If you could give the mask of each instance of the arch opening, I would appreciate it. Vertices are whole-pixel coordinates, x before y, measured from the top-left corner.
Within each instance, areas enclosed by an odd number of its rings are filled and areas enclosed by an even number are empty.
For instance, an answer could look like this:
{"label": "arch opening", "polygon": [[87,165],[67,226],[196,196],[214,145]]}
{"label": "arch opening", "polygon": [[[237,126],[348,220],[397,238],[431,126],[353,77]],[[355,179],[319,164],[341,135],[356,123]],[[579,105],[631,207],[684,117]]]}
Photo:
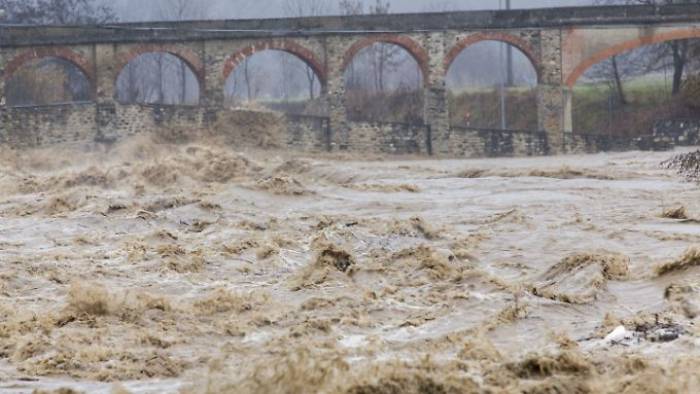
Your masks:
{"label": "arch opening", "polygon": [[265,49],[239,59],[226,78],[224,89],[225,102],[229,105],[238,106],[251,106],[260,105],[264,107],[282,112],[322,116],[327,112],[320,99],[324,88],[324,82],[317,69],[304,59],[293,53],[280,49]]}
{"label": "arch opening", "polygon": [[446,79],[451,126],[466,128],[525,130],[536,130],[538,126],[537,111],[537,95],[538,71],[528,55],[515,46],[504,41],[496,40],[482,40],[465,47],[449,61]]}
{"label": "arch opening", "polygon": [[118,75],[115,85],[115,95],[118,102],[124,104],[188,105],[186,106],[198,105],[200,101],[201,89],[200,82],[195,72],[188,63],[174,54],[163,52],[146,52],[135,57],[124,66]]}
{"label": "arch opening", "polygon": [[659,33],[648,36],[644,36],[639,38],[618,44],[598,52],[579,63],[568,75],[566,79],[566,84],[572,89],[581,77],[593,66],[611,58],[616,55],[620,55],[649,45],[676,42],[698,39],[700,38],[700,28],[692,28],[690,29],[684,29],[663,33]]}
{"label": "arch opening", "polygon": [[376,42],[357,51],[353,57],[348,60],[344,70],[345,90],[345,100],[349,119],[355,121],[395,122],[408,123],[424,123],[423,106],[424,69],[412,53],[400,45],[389,42]]}
{"label": "arch opening", "polygon": [[657,133],[658,125],[666,122],[694,120],[700,122],[700,60],[697,55],[700,54],[700,39],[687,39],[655,43],[647,45],[632,47],[625,51],[614,51],[612,55],[590,66],[572,81],[572,132],[580,134],[598,134],[620,137],[635,137]]}
{"label": "arch opening", "polygon": [[92,86],[89,78],[79,66],[72,62],[63,58],[51,56],[33,59],[24,63],[12,72],[5,81],[5,102],[7,106],[33,106],[67,104],[91,101],[92,97]]}

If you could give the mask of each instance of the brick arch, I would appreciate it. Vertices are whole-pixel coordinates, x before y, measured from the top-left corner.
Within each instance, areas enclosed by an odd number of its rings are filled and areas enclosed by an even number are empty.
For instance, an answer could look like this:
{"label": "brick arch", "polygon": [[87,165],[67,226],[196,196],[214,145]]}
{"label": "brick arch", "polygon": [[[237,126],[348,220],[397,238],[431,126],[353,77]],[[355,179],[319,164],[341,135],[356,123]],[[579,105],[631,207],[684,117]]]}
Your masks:
{"label": "brick arch", "polygon": [[407,51],[417,62],[422,73],[424,85],[429,85],[429,55],[421,45],[408,36],[400,35],[380,34],[366,37],[354,43],[346,52],[343,59],[342,72],[348,67],[358,53],[363,49],[377,43],[385,43],[397,45]]}
{"label": "brick arch", "polygon": [[326,80],[327,80],[325,68],[312,51],[301,45],[291,40],[270,40],[268,41],[263,41],[253,44],[238,51],[227,58],[224,64],[222,74],[224,81],[226,81],[232,72],[249,57],[256,53],[268,50],[274,50],[286,52],[298,58],[308,65],[315,73],[321,84],[322,88],[326,86]]}
{"label": "brick arch", "polygon": [[590,67],[616,55],[636,49],[643,46],[678,40],[694,38],[700,38],[700,28],[690,28],[670,32],[660,33],[644,36],[615,45],[600,51],[589,57],[578,64],[565,80],[566,85],[572,89],[578,80]]}
{"label": "brick arch", "polygon": [[455,60],[463,51],[470,46],[483,41],[496,41],[508,44],[516,48],[526,56],[535,70],[538,80],[540,79],[541,67],[535,50],[529,42],[521,38],[508,33],[498,32],[481,32],[471,34],[460,40],[452,47],[446,56],[444,63],[445,73],[447,73]]}
{"label": "brick arch", "polygon": [[3,79],[7,81],[20,69],[26,64],[34,60],[51,57],[62,59],[74,65],[82,72],[89,82],[90,90],[90,96],[94,98],[95,84],[95,68],[93,64],[80,54],[67,47],[46,47],[27,50],[21,53],[8,62],[3,71]]}
{"label": "brick arch", "polygon": [[125,67],[133,60],[142,55],[150,53],[166,53],[175,56],[186,64],[194,74],[198,80],[200,96],[204,93],[205,73],[205,68],[203,62],[197,53],[188,48],[175,45],[153,44],[141,44],[117,55],[115,79],[115,84]]}

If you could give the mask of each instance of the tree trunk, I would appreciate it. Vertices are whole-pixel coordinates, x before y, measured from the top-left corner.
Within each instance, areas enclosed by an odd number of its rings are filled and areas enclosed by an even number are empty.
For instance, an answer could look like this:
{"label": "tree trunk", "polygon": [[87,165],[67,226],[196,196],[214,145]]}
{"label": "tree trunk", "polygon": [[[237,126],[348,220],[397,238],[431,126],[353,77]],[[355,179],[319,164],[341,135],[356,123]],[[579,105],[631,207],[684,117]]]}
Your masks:
{"label": "tree trunk", "polygon": [[308,82],[309,92],[309,96],[310,100],[314,100],[315,98],[315,90],[314,92],[315,84],[315,72],[310,66],[306,65],[305,69]]}
{"label": "tree trunk", "polygon": [[623,87],[617,62],[617,57],[613,56],[611,59],[613,70],[615,84],[620,102],[621,105],[627,105],[627,101]]}
{"label": "tree trunk", "polygon": [[180,60],[179,64],[179,68],[181,79],[180,105],[182,105],[186,104],[187,96],[187,78],[186,67],[187,67],[184,61]]}
{"label": "tree trunk", "polygon": [[244,78],[246,86],[248,102],[252,100],[251,82],[250,79],[248,63],[248,59],[244,59]]}
{"label": "tree trunk", "polygon": [[279,85],[280,92],[279,92],[282,97],[284,103],[288,103],[290,94],[289,93],[289,69],[288,58],[285,54],[281,53],[279,55],[279,64],[280,70],[282,77],[282,81],[280,87]]}
{"label": "tree trunk", "polygon": [[687,59],[687,50],[688,44],[686,40],[681,41],[677,41],[672,43],[673,60],[673,67],[674,71],[673,76],[672,95],[677,95],[681,90],[682,81],[686,63]]}
{"label": "tree trunk", "polygon": [[158,79],[157,104],[164,104],[165,99],[164,84],[163,78],[164,70],[164,59],[163,55],[159,53],[157,55],[158,61],[157,59],[158,69]]}
{"label": "tree trunk", "polygon": [[383,93],[385,90],[385,85],[384,81],[386,61],[386,44],[380,43],[379,55],[379,59],[378,61],[379,65],[378,70],[378,90]]}

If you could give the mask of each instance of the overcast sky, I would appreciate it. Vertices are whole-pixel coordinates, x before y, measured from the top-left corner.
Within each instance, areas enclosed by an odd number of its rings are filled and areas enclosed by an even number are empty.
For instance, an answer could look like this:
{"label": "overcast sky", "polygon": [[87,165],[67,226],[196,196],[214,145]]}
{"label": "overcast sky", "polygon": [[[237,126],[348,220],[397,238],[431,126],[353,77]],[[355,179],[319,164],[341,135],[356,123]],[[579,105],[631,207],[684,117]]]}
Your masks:
{"label": "overcast sky", "polygon": [[[283,16],[283,3],[288,0],[191,0],[192,2],[201,4],[198,8],[205,12],[209,18],[224,19],[275,17]],[[394,0],[390,2],[392,12],[418,12],[446,7],[462,9],[498,9],[500,0]],[[159,0],[112,0],[108,2],[118,11],[121,20],[140,20],[154,18],[152,10],[158,7],[148,7]],[[590,4],[593,0],[512,0],[512,8],[534,8],[583,5]],[[327,0],[333,14],[338,0]]]}

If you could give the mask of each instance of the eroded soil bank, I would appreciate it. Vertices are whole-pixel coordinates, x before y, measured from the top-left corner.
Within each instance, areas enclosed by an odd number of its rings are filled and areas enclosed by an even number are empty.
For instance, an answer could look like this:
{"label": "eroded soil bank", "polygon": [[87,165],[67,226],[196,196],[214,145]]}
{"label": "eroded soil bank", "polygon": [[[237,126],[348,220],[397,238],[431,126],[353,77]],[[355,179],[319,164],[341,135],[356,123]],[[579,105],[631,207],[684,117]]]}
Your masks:
{"label": "eroded soil bank", "polygon": [[698,392],[700,388],[700,224],[700,187],[660,165],[675,153],[628,153],[546,158],[430,161],[418,159],[371,160],[351,157],[303,157],[283,152],[236,152],[232,147],[210,142],[170,145],[139,137],[109,148],[76,146],[0,154],[0,392],[66,389],[79,392],[132,393],[287,393],[636,392]]}

